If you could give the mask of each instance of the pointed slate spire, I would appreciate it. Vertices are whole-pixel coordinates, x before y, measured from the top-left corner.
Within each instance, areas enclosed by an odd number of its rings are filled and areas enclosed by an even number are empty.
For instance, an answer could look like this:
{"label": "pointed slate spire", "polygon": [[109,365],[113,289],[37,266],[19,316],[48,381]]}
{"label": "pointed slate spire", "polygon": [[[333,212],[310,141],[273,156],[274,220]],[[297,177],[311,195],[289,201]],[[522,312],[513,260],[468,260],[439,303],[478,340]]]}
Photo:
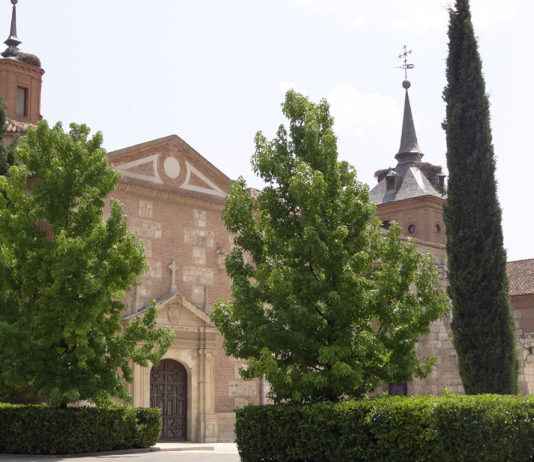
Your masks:
{"label": "pointed slate spire", "polygon": [[405,103],[400,147],[396,156],[395,156],[399,163],[414,162],[420,161],[422,159],[423,155],[419,146],[412,113],[408,90],[412,84],[406,79],[403,83],[403,87],[406,91],[405,96]]}
{"label": "pointed slate spire", "polygon": [[413,118],[409,95],[411,84],[408,78],[408,70],[414,69],[415,65],[408,62],[408,56],[413,52],[404,45],[402,53],[398,56],[403,62],[400,68],[404,70],[405,78],[402,85],[405,90],[405,103],[400,148],[395,157],[398,162],[394,169],[389,168],[380,170],[375,173],[378,183],[370,192],[370,198],[373,203],[380,204],[426,196],[442,197],[446,194],[444,185],[445,177],[440,166],[436,166],[429,163],[421,162],[423,155],[419,146]]}
{"label": "pointed slate spire", "polygon": [[17,34],[17,15],[16,6],[19,0],[11,0],[12,6],[12,12],[10,32],[8,39],[4,43],[9,47],[1,55],[6,58],[11,57],[16,57],[19,53],[18,47],[22,42],[18,39]]}

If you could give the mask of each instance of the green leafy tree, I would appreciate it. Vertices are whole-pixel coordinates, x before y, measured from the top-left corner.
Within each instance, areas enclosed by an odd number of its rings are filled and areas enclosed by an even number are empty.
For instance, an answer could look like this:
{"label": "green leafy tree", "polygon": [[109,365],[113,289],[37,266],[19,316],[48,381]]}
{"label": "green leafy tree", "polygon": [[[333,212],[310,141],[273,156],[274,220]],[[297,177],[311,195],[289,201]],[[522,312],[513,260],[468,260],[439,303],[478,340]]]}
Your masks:
{"label": "green leafy tree", "polygon": [[5,111],[4,102],[2,98],[0,98],[0,175],[6,175],[8,167],[7,162],[7,150],[4,144],[3,139],[5,134],[6,120],[6,115]]}
{"label": "green leafy tree", "polygon": [[[0,402],[25,403],[31,403],[40,402],[41,398],[35,394],[27,384],[19,384],[15,386],[7,385],[0,374]],[[9,167],[14,164],[14,143],[6,146],[4,139],[7,120],[5,109],[4,99],[0,98],[0,175],[4,176],[7,175]]]}
{"label": "green leafy tree", "polygon": [[431,257],[419,254],[414,245],[401,241],[399,226],[392,226],[389,231],[382,230],[375,216],[375,208],[369,201],[367,187],[357,181],[354,169],[345,162],[338,161],[337,143],[327,101],[313,103],[291,90],[286,96],[282,111],[289,120],[289,131],[281,125],[274,140],[269,141],[259,132],[256,137],[256,151],[252,163],[254,170],[267,184],[260,193],[251,194],[242,178],[233,185],[224,210],[224,222],[234,237],[235,246],[225,263],[232,282],[233,301],[218,303],[212,315],[213,320],[224,336],[227,354],[246,360],[247,366],[242,372],[244,378],[265,377],[270,382],[274,400],[298,402],[335,401],[348,397],[360,397],[384,383],[400,383],[429,372],[433,359],[416,357],[416,341],[446,309],[447,301],[438,284],[437,275]]}
{"label": "green leafy tree", "polygon": [[4,102],[2,98],[0,98],[0,175],[6,175],[9,167],[11,165],[14,163],[13,156],[13,150],[8,146],[4,145],[4,140],[7,118],[5,110]]}
{"label": "green leafy tree", "polygon": [[445,211],[449,268],[449,292],[453,305],[453,327],[455,346],[458,353],[460,372],[466,393],[516,393],[518,370],[511,312],[508,299],[508,287],[506,271],[506,254],[504,249],[500,207],[497,197],[495,174],[495,160],[490,123],[489,102],[482,73],[482,65],[473,28],[468,0],[457,0],[455,9],[450,11],[449,41],[449,55],[447,65],[447,86],[443,95],[447,105],[446,128],[448,152],[447,157],[449,173],[448,202]]}
{"label": "green leafy tree", "polygon": [[64,406],[75,400],[106,401],[113,397],[127,398],[125,383],[132,380],[131,365],[158,361],[170,345],[171,335],[155,326],[155,308],[148,310],[145,316],[125,325],[122,317],[124,292],[146,268],[142,246],[127,229],[120,207],[113,202],[109,218],[103,219],[104,198],[115,189],[118,178],[107,162],[100,133],[91,137],[87,126],[72,125],[69,133],[65,133],[60,125],[51,128],[43,121],[19,140],[17,150],[18,164],[10,168],[8,177],[0,177],[0,365],[0,382],[13,388],[27,387],[55,405]]}

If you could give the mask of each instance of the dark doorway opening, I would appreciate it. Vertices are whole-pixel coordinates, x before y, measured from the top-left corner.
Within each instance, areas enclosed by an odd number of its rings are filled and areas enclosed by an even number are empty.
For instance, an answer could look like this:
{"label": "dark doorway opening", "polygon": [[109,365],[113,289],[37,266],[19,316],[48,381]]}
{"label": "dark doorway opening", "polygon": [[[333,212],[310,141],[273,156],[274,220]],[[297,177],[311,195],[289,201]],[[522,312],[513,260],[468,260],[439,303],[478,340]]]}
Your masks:
{"label": "dark doorway opening", "polygon": [[150,404],[152,408],[161,408],[162,426],[161,441],[185,441],[187,438],[187,373],[185,368],[179,363],[173,360],[167,359],[161,361],[157,367],[152,368],[150,375]]}

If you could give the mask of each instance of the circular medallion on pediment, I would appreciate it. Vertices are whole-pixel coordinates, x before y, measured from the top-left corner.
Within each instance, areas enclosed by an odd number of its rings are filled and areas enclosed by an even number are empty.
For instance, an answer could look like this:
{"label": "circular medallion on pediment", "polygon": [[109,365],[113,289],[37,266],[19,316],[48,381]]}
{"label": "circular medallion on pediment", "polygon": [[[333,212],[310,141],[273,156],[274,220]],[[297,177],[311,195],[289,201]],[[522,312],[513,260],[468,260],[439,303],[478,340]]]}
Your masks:
{"label": "circular medallion on pediment", "polygon": [[179,161],[173,157],[167,157],[164,162],[164,171],[167,177],[171,178],[173,180],[178,178],[180,174],[180,170],[181,170]]}

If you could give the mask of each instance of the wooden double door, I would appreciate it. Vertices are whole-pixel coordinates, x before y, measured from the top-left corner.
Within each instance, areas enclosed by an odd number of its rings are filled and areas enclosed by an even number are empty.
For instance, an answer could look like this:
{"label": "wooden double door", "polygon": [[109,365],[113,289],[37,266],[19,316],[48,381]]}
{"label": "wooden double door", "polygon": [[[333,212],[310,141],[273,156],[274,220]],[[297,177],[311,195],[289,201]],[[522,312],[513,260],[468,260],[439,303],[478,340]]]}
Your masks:
{"label": "wooden double door", "polygon": [[184,367],[176,361],[167,359],[161,361],[157,367],[152,368],[150,375],[150,403],[152,408],[161,408],[162,424],[161,441],[185,441],[187,438],[187,373]]}

